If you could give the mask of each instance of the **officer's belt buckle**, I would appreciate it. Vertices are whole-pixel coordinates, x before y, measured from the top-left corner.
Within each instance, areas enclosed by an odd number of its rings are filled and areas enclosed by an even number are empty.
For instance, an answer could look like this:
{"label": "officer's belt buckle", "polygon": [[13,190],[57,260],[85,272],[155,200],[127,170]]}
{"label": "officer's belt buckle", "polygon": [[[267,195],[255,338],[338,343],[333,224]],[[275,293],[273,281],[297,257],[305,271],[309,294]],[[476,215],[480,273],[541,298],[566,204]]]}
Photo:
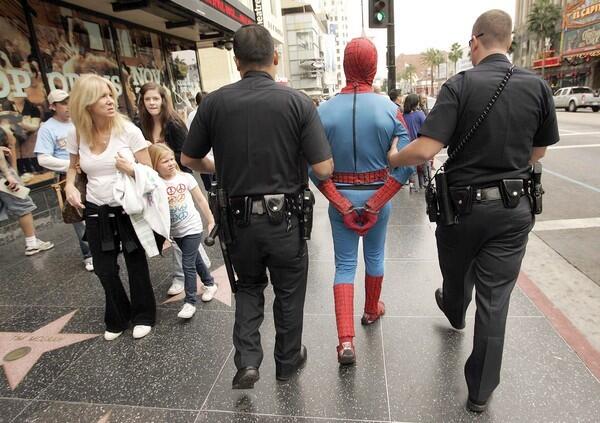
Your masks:
{"label": "officer's belt buckle", "polygon": [[480,188],[475,190],[475,194],[474,199],[476,202],[480,202],[497,200],[502,199],[500,189],[497,187],[490,187],[488,188]]}
{"label": "officer's belt buckle", "polygon": [[252,202],[252,214],[259,215],[264,215],[266,212],[264,204],[264,200],[261,198],[262,199],[254,200]]}

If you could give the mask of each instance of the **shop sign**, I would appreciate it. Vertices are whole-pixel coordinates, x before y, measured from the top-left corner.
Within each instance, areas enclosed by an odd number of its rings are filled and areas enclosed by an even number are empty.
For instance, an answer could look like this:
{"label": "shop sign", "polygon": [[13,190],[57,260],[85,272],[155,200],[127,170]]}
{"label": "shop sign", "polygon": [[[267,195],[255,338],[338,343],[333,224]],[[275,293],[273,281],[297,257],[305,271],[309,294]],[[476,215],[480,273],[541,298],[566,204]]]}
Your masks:
{"label": "shop sign", "polygon": [[241,24],[244,25],[255,23],[252,19],[241,12],[234,7],[222,0],[203,0],[201,1],[222,13],[228,17]]}
{"label": "shop sign", "polygon": [[596,50],[600,50],[600,22],[596,23],[596,24],[582,28],[565,31],[563,38],[563,55],[570,55],[592,52]]}
{"label": "shop sign", "polygon": [[262,4],[262,0],[254,0],[254,9],[256,18],[256,22],[259,26],[260,25],[264,26],[264,17]]}
{"label": "shop sign", "polygon": [[546,68],[560,66],[561,62],[560,57],[556,56],[554,57],[550,57],[543,59],[534,60],[532,66],[533,69],[541,68],[542,66]]}
{"label": "shop sign", "polygon": [[577,0],[569,3],[566,8],[566,12],[564,16],[564,29],[572,29],[579,28],[600,22],[600,2],[593,0]]}
{"label": "shop sign", "polygon": [[[11,94],[11,85],[13,88],[12,93],[14,97],[27,97],[25,90],[30,87],[32,82],[30,72],[17,69],[8,69],[6,70],[0,70],[0,98],[4,98]],[[161,71],[157,69],[140,66],[134,67],[130,67],[133,86],[139,89],[144,84],[148,82],[154,82],[161,85]],[[49,72],[47,75],[50,91],[59,88],[69,92],[73,85],[80,75],[76,73]],[[123,91],[120,79],[118,75],[103,75],[104,78],[110,81],[115,85],[118,95],[121,95]]]}

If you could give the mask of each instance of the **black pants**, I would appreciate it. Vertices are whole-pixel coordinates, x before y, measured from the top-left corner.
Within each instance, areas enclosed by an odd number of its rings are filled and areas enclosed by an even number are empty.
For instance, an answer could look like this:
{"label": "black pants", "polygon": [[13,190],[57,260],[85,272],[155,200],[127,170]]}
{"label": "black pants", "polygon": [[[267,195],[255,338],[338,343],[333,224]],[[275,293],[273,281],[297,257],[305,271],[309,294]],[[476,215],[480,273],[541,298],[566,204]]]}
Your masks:
{"label": "black pants", "polygon": [[235,228],[237,236],[236,242],[231,248],[231,259],[239,279],[238,291],[235,295],[236,307],[233,341],[236,350],[234,359],[237,369],[250,366],[259,368],[263,355],[259,329],[264,317],[264,290],[268,283],[266,272],[268,268],[275,295],[273,307],[276,337],[274,354],[277,374],[285,374],[295,369],[295,365],[301,346],[303,322],[303,315],[307,277],[308,259],[306,242],[301,239],[295,218],[295,228],[287,232],[285,223],[271,226],[266,215],[253,215],[249,227]]}
{"label": "black pants", "polygon": [[112,332],[119,332],[128,328],[130,320],[134,325],[143,325],[154,326],[156,316],[156,304],[149,273],[148,265],[145,253],[136,236],[137,249],[129,253],[123,248],[123,253],[128,273],[131,298],[130,303],[119,276],[119,267],[117,263],[117,259],[120,249],[120,238],[116,225],[112,225],[115,231],[114,240],[114,248],[110,251],[102,251],[100,231],[98,218],[86,216],[86,233],[93,259],[94,271],[99,278],[105,291],[106,303],[105,316],[106,330]]}
{"label": "black pants", "polygon": [[513,209],[505,208],[500,200],[474,204],[471,215],[462,216],[458,225],[437,227],[436,234],[440,267],[443,277],[443,295],[445,312],[449,320],[456,325],[464,325],[465,313],[472,298],[473,287],[475,287],[477,308],[476,312],[473,350],[465,365],[465,373],[470,399],[480,402],[486,401],[499,383],[506,321],[511,293],[515,285],[525,251],[529,233],[533,224],[530,204],[527,197],[522,197],[519,205]]}

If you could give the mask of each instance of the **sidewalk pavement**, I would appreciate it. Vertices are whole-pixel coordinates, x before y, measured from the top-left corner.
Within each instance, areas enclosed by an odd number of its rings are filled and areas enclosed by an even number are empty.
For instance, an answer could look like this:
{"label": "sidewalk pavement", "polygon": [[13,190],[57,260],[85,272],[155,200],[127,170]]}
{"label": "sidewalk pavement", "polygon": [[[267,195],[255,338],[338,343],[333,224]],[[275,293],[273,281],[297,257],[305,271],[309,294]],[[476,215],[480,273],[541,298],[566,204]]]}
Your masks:
{"label": "sidewalk pavement", "polygon": [[[380,322],[366,328],[359,325],[364,299],[364,265],[359,265],[355,303],[357,365],[340,369],[335,358],[336,334],[332,289],[334,268],[332,244],[324,199],[318,194],[313,237],[309,247],[311,260],[305,310],[304,341],[308,349],[308,365],[287,383],[276,382],[273,355],[272,289],[267,289],[262,338],[265,353],[260,379],[253,390],[231,391],[231,379],[235,373],[231,335],[234,314],[227,297],[200,304],[194,318],[187,322],[176,318],[182,300],[165,303],[170,282],[171,252],[149,261],[158,305],[158,324],[148,337],[133,341],[130,329],[113,342],[103,341],[103,291],[97,278],[83,269],[73,230],[60,224],[38,235],[57,244],[54,249],[26,259],[22,240],[0,247],[0,396],[0,422],[266,422],[270,423],[378,421],[429,422],[597,422],[600,415],[600,384],[592,362],[598,353],[588,341],[586,355],[580,350],[588,339],[554,305],[538,288],[539,275],[523,274],[513,295],[509,315],[501,381],[487,412],[479,416],[464,411],[467,392],[462,369],[472,345],[474,304],[469,309],[466,329],[461,333],[454,332],[436,306],[433,293],[441,283],[433,231],[424,212],[422,194],[410,194],[403,189],[395,199],[386,246],[386,272],[382,295],[387,312]],[[219,251],[207,248],[223,291],[227,289]],[[536,263],[528,256],[527,266],[535,271]]]}

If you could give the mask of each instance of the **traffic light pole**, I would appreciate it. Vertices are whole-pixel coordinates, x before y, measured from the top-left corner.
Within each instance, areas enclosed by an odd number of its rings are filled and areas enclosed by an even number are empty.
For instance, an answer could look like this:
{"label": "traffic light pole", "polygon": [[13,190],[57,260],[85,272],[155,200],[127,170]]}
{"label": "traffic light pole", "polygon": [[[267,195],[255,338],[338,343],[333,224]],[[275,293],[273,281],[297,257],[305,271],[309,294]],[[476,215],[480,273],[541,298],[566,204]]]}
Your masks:
{"label": "traffic light pole", "polygon": [[387,57],[388,79],[388,86],[387,88],[388,92],[392,89],[396,89],[396,77],[395,54],[395,35],[394,28],[395,30],[394,21],[394,0],[388,0],[389,4],[389,20],[387,26]]}

